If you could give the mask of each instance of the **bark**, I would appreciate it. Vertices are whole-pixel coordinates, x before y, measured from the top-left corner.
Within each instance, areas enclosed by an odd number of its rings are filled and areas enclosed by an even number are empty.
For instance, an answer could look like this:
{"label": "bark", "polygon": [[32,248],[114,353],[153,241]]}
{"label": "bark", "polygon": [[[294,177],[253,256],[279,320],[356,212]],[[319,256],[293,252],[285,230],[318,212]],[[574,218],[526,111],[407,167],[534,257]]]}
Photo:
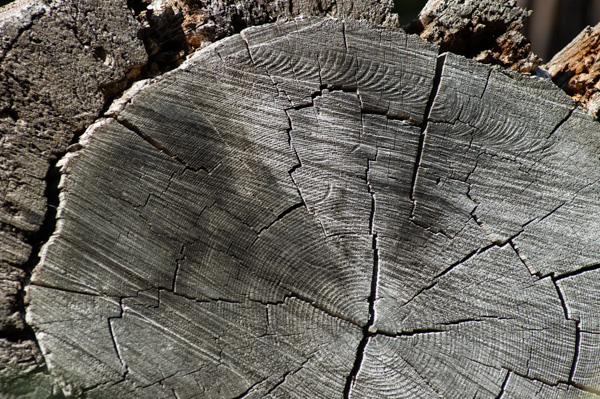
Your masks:
{"label": "bark", "polygon": [[517,6],[516,1],[496,0],[472,1],[460,2],[449,0],[429,0],[421,12],[418,18],[406,27],[408,32],[418,34],[424,39],[440,46],[441,51],[448,51],[466,56],[488,64],[500,65],[507,69],[527,73],[533,72],[537,66],[541,64],[542,60],[531,52],[531,45],[528,39],[521,33],[525,20],[532,12]]}
{"label": "bark", "polygon": [[[78,3],[77,11],[58,9],[72,3],[20,7],[12,41],[57,23],[56,35],[8,44],[0,62],[12,90],[35,87],[4,108],[5,123],[12,123],[2,139],[21,140],[31,152],[39,149],[43,138],[55,144],[32,156],[3,154],[2,162],[30,160],[4,193],[10,194],[43,162],[37,182],[39,206],[5,203],[13,212],[3,228],[12,245],[2,245],[8,303],[15,309],[0,350],[5,397],[47,397],[53,394],[79,397],[414,397],[567,398],[599,396],[597,365],[600,330],[597,314],[598,258],[598,126],[550,81],[511,74],[441,50],[411,35],[350,20],[305,18],[250,29],[197,52],[171,72],[139,82],[107,109],[106,102],[136,77],[154,75],[179,63],[205,28],[189,33],[181,22],[206,11],[172,5],[161,10],[161,17],[131,5],[145,29],[127,8],[106,5],[115,21],[127,25],[130,36],[108,35],[88,21],[99,8]],[[63,38],[63,14],[87,17],[71,31],[80,47]],[[19,290],[34,265],[27,296],[27,325],[22,323]],[[42,47],[65,46],[65,57],[39,60]],[[91,85],[78,102],[69,97],[84,81]],[[64,68],[63,59],[82,60],[79,68]],[[26,52],[40,75],[28,75]],[[44,206],[59,206],[56,220]],[[164,55],[171,44],[180,43],[176,53]],[[76,133],[100,116],[80,138]],[[118,41],[116,47],[103,43],[99,38]],[[38,260],[36,252],[52,233]],[[83,111],[62,106],[91,106]],[[132,52],[119,52],[126,41]],[[45,172],[54,157],[60,161]],[[16,223],[30,221],[30,230]]]}
{"label": "bark", "polygon": [[11,5],[0,14],[0,28],[2,39],[0,51],[0,199],[0,312],[0,388],[4,397],[21,396],[46,397],[52,394],[52,380],[44,373],[45,365],[30,328],[23,321],[23,285],[27,283],[29,271],[37,262],[40,245],[54,231],[53,221],[57,203],[53,201],[52,182],[58,175],[53,163],[66,151],[74,137],[98,117],[106,101],[103,90],[136,74],[147,59],[143,44],[136,38],[137,30],[133,14],[125,12],[120,2],[67,2],[21,1]]}
{"label": "bark", "polygon": [[599,83],[600,79],[600,63],[597,62],[600,50],[600,24],[593,27],[587,27],[570,43],[550,60],[544,67],[557,85],[565,91],[594,117],[598,118],[600,109]]}

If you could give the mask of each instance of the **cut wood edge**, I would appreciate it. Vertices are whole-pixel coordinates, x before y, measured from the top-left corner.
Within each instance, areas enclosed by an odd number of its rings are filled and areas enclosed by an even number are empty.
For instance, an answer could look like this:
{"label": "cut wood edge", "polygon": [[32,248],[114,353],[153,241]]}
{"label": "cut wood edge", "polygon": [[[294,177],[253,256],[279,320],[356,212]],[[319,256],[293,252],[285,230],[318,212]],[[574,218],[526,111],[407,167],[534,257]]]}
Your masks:
{"label": "cut wood edge", "polygon": [[[538,86],[545,86],[545,88],[549,88],[550,90],[554,90],[557,94],[561,95],[561,93],[563,97],[567,97],[555,87],[548,82],[540,81]],[[134,96],[139,90],[138,86],[131,91],[125,94],[123,98],[125,100],[120,103],[126,102]],[[505,73],[508,75],[516,76],[518,80],[519,79],[527,79],[515,74]],[[147,82],[140,82],[140,88],[144,86]],[[69,155],[69,159],[74,159],[77,155]],[[168,79],[169,75],[163,75],[162,79]],[[184,70],[187,66],[187,63],[180,68]],[[227,39],[233,41],[237,40],[237,37],[232,39]],[[207,52],[213,48],[206,48]],[[115,113],[119,114],[119,110],[115,110]],[[86,141],[86,137],[84,137],[84,144]],[[475,62],[470,62],[474,65],[476,65]],[[66,165],[70,164],[66,161]],[[191,57],[190,60],[194,58],[195,57]],[[487,88],[487,82],[485,86]],[[484,68],[489,68],[487,67],[481,67]],[[223,41],[219,43],[224,43]],[[536,79],[535,77],[531,79]],[[489,81],[489,76],[488,79]],[[485,88],[484,89],[485,92]]]}
{"label": "cut wood edge", "polygon": [[[27,0],[20,0],[14,3],[11,3],[11,5],[15,5],[16,6],[18,4],[23,4],[27,2]],[[437,3],[440,1],[438,0],[437,1],[433,1],[433,3]],[[432,3],[432,1],[429,2]]]}

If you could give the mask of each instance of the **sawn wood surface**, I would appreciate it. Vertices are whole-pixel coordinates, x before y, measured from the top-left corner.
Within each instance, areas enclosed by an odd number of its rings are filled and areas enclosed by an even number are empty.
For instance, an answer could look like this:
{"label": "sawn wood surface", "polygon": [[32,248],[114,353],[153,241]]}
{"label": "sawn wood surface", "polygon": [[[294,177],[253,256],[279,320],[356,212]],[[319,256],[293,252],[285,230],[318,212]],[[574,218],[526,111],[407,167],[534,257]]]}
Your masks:
{"label": "sawn wood surface", "polygon": [[198,52],[177,69],[154,80],[139,82],[81,137],[82,148],[60,161],[63,173],[56,231],[44,248],[27,293],[27,323],[33,327],[51,375],[61,381],[64,391],[90,398],[260,398],[591,398],[600,393],[600,265],[599,126],[548,80],[520,76],[446,53],[414,36],[335,19],[306,18],[246,30]]}

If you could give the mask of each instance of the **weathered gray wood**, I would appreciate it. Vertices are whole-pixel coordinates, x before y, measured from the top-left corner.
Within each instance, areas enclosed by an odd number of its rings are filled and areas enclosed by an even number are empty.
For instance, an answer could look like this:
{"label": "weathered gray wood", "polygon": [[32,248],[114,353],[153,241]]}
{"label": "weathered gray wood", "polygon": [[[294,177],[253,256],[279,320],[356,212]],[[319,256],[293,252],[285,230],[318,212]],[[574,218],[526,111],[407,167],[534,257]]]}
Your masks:
{"label": "weathered gray wood", "polygon": [[[160,287],[192,300],[254,301],[274,305],[296,296],[295,307],[311,301],[327,313],[316,312],[316,320],[346,327],[353,350],[342,352],[341,370],[332,375],[321,370],[332,359],[324,354],[316,369],[325,384],[311,383],[312,397],[332,389],[340,395],[353,366],[356,348],[362,336],[361,329],[344,320],[363,325],[367,322],[373,258],[368,227],[372,204],[370,194],[363,203],[362,231],[358,231],[351,209],[347,212],[348,220],[338,220],[335,209],[346,194],[346,207],[353,197],[342,180],[332,190],[331,205],[321,205],[310,191],[315,176],[301,172],[289,174],[306,153],[310,158],[311,151],[301,131],[290,139],[287,130],[301,118],[302,109],[283,111],[292,106],[284,94],[280,94],[264,68],[252,65],[244,40],[239,36],[214,50],[205,52],[195,63],[200,66],[183,74],[186,89],[173,91],[173,105],[158,111],[136,106],[138,98],[117,117],[123,123],[103,122],[105,134],[90,136],[91,143],[100,144],[98,158],[81,161],[91,165],[99,165],[114,157],[113,145],[121,140],[122,163],[109,162],[119,180],[128,179],[132,158],[138,164],[127,186],[133,189],[124,199],[128,205],[141,210],[139,217],[132,208],[130,224],[123,218],[114,229],[101,220],[121,207],[121,193],[110,194],[116,186],[109,181],[102,183],[86,177],[78,181],[93,198],[107,192],[114,200],[103,199],[92,214],[69,205],[59,216],[59,231],[67,231],[67,213],[87,213],[103,234],[90,243],[94,248],[79,248],[78,252],[92,257],[87,260],[70,257],[77,263],[67,282],[53,272],[62,273],[64,262],[61,258],[72,252],[67,241],[77,238],[53,239],[57,250],[44,254],[44,284],[69,290],[96,293],[100,290],[115,296],[134,296],[140,291]],[[273,42],[285,44],[288,52],[280,55],[302,66],[293,70],[300,76],[307,70],[315,73],[304,78],[308,88],[295,90],[308,107],[313,91],[323,84],[351,86],[356,79],[352,70],[339,76],[334,64],[341,58],[356,66],[357,60],[345,55],[343,24],[330,22],[321,28],[330,30],[338,45],[316,59],[323,39],[311,20],[303,33],[296,33],[297,23],[272,27]],[[408,103],[420,111],[408,111],[415,119],[422,118],[434,72],[434,53],[428,48],[422,80],[401,88],[416,99]],[[396,60],[384,66],[397,75],[407,74],[414,64],[412,50],[398,58],[397,35],[392,35],[378,53],[395,53]],[[268,365],[273,355],[262,351],[250,361],[263,377],[272,375],[276,382],[295,364],[275,367]],[[206,132],[189,138],[156,127],[166,116],[186,131]],[[366,155],[364,163],[347,172],[349,181],[366,190],[364,178],[368,165]],[[151,138],[170,151],[176,148],[177,159],[169,157],[126,129],[123,124]],[[330,101],[350,96],[353,100],[351,112],[360,124],[359,102],[356,93],[334,92]],[[230,375],[222,385],[237,395],[250,388],[249,380],[236,383]],[[145,375],[146,360],[125,360],[131,376]],[[113,262],[116,281],[97,271],[100,263]],[[164,93],[144,91],[141,95],[151,102],[164,104]],[[196,118],[185,118],[176,104],[185,104],[196,111]],[[92,260],[100,247],[115,250],[104,260]],[[322,209],[323,221],[307,216],[312,208]],[[349,46],[360,46],[361,35],[346,37]],[[250,318],[254,329],[264,330],[265,320]],[[50,335],[62,335],[63,325],[52,323]],[[219,115],[224,101],[230,101],[232,114]],[[306,361],[307,351],[303,343],[300,355],[289,355],[292,359]],[[147,190],[139,190],[139,173],[146,174]],[[57,365],[50,357],[47,362],[57,368],[70,367],[63,358]],[[272,73],[287,73],[290,63],[284,62]],[[223,85],[215,81],[215,68],[225,74]],[[291,38],[275,36],[279,29],[290,29]],[[164,181],[164,196],[154,192],[156,183]],[[309,157],[305,167],[314,172],[320,170]],[[418,131],[412,128],[414,155],[418,144]],[[214,92],[204,99],[196,100],[199,90]],[[131,243],[118,230],[123,228],[132,232]],[[157,218],[176,222],[169,226],[155,223]],[[314,35],[314,45],[305,46],[306,35]],[[80,369],[83,378],[94,378],[90,370]],[[168,202],[175,205],[170,216],[165,215]],[[366,72],[378,72],[367,65],[357,64]],[[104,382],[111,376],[99,372],[97,379]],[[289,248],[279,248],[282,237],[290,244]],[[335,347],[341,343],[335,336],[328,338]],[[90,336],[89,351],[99,344]],[[222,287],[223,274],[228,276],[228,287]],[[85,276],[99,279],[92,283],[84,283]],[[243,81],[250,77],[253,81],[251,90]],[[92,327],[82,323],[82,331],[94,331]],[[353,133],[358,140],[361,126],[356,126]],[[351,146],[344,151],[348,160],[353,151]],[[168,90],[170,76],[161,80]],[[253,253],[255,258],[247,265],[248,253]],[[277,57],[260,58],[271,64]],[[233,224],[238,234],[232,237],[230,230]],[[261,305],[261,317],[270,305]],[[324,244],[323,230],[331,235]],[[150,227],[139,229],[141,219]],[[84,226],[73,227],[79,236]],[[145,263],[146,273],[135,265]],[[393,100],[394,86],[387,85]],[[265,153],[270,164],[262,165]],[[364,242],[361,247],[354,247],[357,240]],[[207,338],[199,334],[203,347]],[[84,380],[83,387],[95,384]],[[319,63],[324,72],[319,79]],[[191,366],[181,359],[184,369]],[[273,381],[263,389],[274,388]],[[31,314],[36,314],[34,299]],[[305,195],[308,209],[302,204]],[[329,97],[324,89],[323,101]],[[372,87],[364,88],[367,96]]]}
{"label": "weathered gray wood", "polygon": [[81,138],[82,148],[61,162],[63,176],[57,230],[45,247],[29,287],[27,321],[33,326],[51,373],[67,392],[93,397],[397,397],[416,398],[598,397],[596,298],[598,253],[594,246],[600,226],[596,188],[600,175],[600,128],[575,106],[571,99],[546,80],[517,76],[450,54],[438,55],[437,49],[412,36],[333,19],[301,19],[249,30],[198,52],[178,69],[152,81],[139,83]]}

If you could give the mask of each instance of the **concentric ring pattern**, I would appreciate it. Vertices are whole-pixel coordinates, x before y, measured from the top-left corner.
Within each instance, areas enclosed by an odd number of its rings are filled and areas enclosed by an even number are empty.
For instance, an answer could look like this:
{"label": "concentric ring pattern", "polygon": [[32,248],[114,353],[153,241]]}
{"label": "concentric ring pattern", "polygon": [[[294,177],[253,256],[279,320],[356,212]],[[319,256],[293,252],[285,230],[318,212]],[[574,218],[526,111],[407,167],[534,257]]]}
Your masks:
{"label": "concentric ring pattern", "polygon": [[34,328],[52,374],[60,380],[65,391],[90,397],[225,398],[291,397],[302,398],[456,398],[591,397],[600,390],[600,326],[598,314],[600,278],[600,199],[598,194],[600,129],[548,81],[512,75],[450,54],[442,54],[418,38],[357,23],[330,19],[301,19],[247,30],[195,54],[181,67],[153,81],[138,84],[82,137],[83,147],[64,162],[58,229],[45,248],[28,290],[28,321]]}

